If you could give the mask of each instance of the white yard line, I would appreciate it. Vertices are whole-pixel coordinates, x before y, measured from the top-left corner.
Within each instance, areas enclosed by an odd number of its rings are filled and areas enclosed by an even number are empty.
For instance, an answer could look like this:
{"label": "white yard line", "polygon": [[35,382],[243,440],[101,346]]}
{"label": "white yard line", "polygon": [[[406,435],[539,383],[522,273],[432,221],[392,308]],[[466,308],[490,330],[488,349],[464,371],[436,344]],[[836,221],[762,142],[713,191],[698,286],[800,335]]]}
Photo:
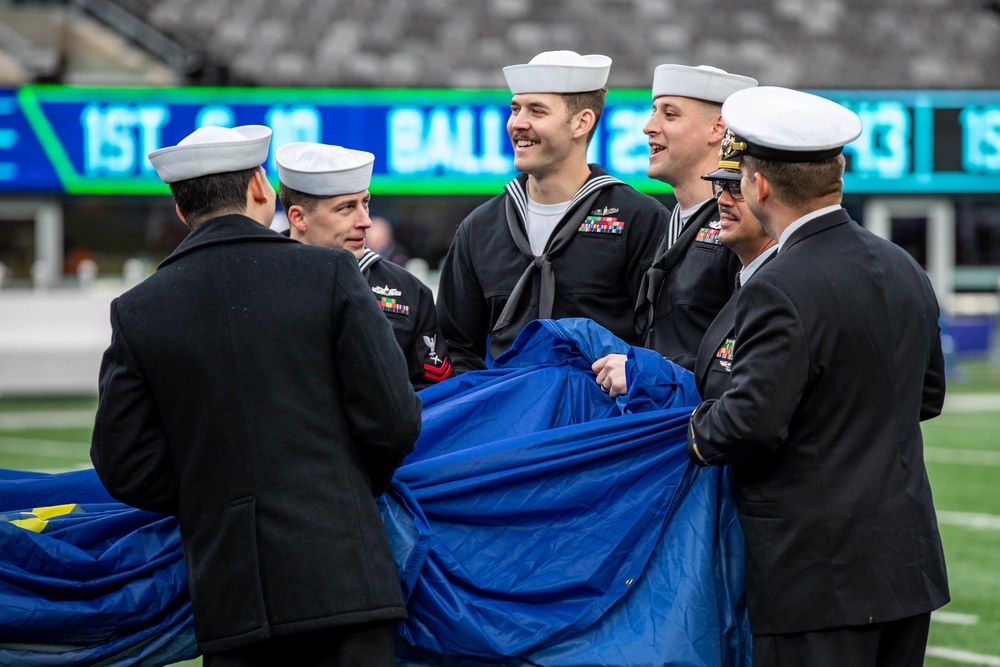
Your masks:
{"label": "white yard line", "polygon": [[943,413],[961,412],[1000,411],[1000,394],[960,394],[952,393],[946,395]]}
{"label": "white yard line", "polygon": [[990,530],[1000,530],[1000,516],[986,514],[966,512],[958,512],[938,510],[937,515],[939,523],[956,526],[961,526],[975,529]]}
{"label": "white yard line", "polygon": [[1000,467],[1000,451],[971,450],[925,447],[924,453],[925,460],[930,462],[962,465],[996,467]]}
{"label": "white yard line", "polygon": [[42,428],[62,428],[93,427],[95,418],[95,410],[73,410],[71,411],[37,411],[0,413],[0,430],[8,430]]}
{"label": "white yard line", "polygon": [[979,616],[977,615],[937,610],[932,613],[931,620],[937,622],[948,624],[961,625],[976,625],[979,621]]}
{"label": "white yard line", "polygon": [[928,646],[926,651],[926,655],[965,664],[978,665],[989,667],[1000,667],[1000,657],[973,653],[969,651],[942,647]]}
{"label": "white yard line", "polygon": [[77,458],[84,454],[89,454],[89,443],[59,441],[6,437],[0,437],[0,454],[6,454],[21,455],[45,458]]}

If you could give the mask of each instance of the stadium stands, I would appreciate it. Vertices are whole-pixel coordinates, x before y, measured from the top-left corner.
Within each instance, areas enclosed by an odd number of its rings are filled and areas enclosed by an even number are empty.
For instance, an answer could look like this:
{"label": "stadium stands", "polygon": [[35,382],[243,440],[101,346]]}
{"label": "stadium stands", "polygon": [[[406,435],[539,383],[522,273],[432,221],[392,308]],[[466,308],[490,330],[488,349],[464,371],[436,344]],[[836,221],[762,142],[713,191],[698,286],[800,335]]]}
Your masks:
{"label": "stadium stands", "polygon": [[[1000,47],[1000,3],[981,0],[747,0],[734,6],[683,0],[475,0],[342,0],[334,3],[295,0],[115,0],[120,7],[194,53],[182,73],[188,83],[273,86],[504,87],[501,66],[527,60],[540,51],[559,48],[610,54],[615,61],[611,83],[615,87],[647,87],[654,66],[664,62],[714,65],[752,75],[769,84],[811,88],[1000,88],[1000,68],[994,66]],[[38,0],[16,5],[68,6],[96,16],[95,5],[110,4],[110,0],[55,3]],[[13,47],[0,26],[0,70]]]}

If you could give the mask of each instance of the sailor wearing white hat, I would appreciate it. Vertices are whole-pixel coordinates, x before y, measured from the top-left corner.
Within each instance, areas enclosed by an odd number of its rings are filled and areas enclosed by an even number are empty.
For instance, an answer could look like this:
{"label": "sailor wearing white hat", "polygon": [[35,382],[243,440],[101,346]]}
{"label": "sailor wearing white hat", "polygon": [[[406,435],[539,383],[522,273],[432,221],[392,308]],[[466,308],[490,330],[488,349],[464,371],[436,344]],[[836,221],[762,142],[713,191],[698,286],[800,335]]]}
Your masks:
{"label": "sailor wearing white hat", "polygon": [[[351,255],[299,244],[266,228],[274,212],[275,193],[261,167],[268,154],[270,129],[202,127],[174,146],[154,151],[149,158],[163,180],[170,184],[179,214],[193,230],[149,278],[111,302],[112,338],[101,365],[98,408],[91,451],[95,470],[110,494],[131,506],[178,517],[188,571],[195,633],[205,665],[334,663],[339,652],[365,656],[365,665],[394,666],[394,626],[406,613],[391,551],[373,496],[383,492],[420,432],[420,402],[407,380],[406,364]],[[377,372],[363,362],[373,348],[381,351]]]}
{"label": "sailor wearing white hat", "polygon": [[[170,184],[179,217],[192,229],[205,219],[207,214],[220,211],[239,211],[265,225],[269,224],[274,214],[276,200],[274,191],[261,167],[267,158],[272,132],[267,126],[250,125],[231,128],[208,126],[198,128],[175,145],[154,150],[147,156],[163,183]],[[213,176],[221,185],[215,188],[215,198],[205,198],[201,184],[192,180]]]}
{"label": "sailor wearing white hat", "polygon": [[690,458],[703,465],[731,465],[738,491],[747,556],[747,603],[753,638],[753,664],[765,666],[922,665],[931,612],[949,601],[946,568],[922,451],[920,421],[941,413],[945,384],[937,299],[925,271],[902,248],[863,229],[841,205],[844,163],[841,148],[859,136],[862,124],[853,112],[825,98],[784,88],[764,87],[733,93],[722,108],[741,151],[741,191],[750,209],[779,244],[778,254],[737,293],[735,321],[739,323],[732,352],[732,389],[699,405],[691,419],[688,448]]}
{"label": "sailor wearing white hat", "polygon": [[276,150],[275,157],[279,175],[279,197],[289,221],[289,234],[291,238],[307,244],[352,251],[376,301],[392,326],[395,339],[406,358],[411,385],[418,390],[446,379],[453,373],[444,337],[440,332],[432,291],[412,274],[366,247],[366,232],[371,226],[369,189],[375,157],[372,153],[319,143],[296,142],[283,145]]}
{"label": "sailor wearing white hat", "polygon": [[[758,85],[756,79],[727,72],[716,67],[663,64],[655,68],[652,83],[652,115],[644,127],[650,147],[648,176],[671,185],[677,202],[672,212],[667,230],[648,269],[635,309],[636,322],[642,331],[643,346],[690,370],[694,368],[698,347],[708,326],[732,294],[736,275],[741,266],[738,258],[718,238],[719,214],[710,183],[701,179],[702,175],[715,169],[725,129],[721,116],[721,104],[735,91]],[[625,359],[619,354],[595,362],[598,380],[610,384],[612,396],[626,392]]]}
{"label": "sailor wearing white hat", "polygon": [[461,371],[486,367],[486,361],[507,350],[524,325],[537,318],[583,317],[593,319],[630,344],[638,344],[632,313],[644,269],[650,262],[667,217],[665,208],[653,198],[641,194],[587,161],[587,146],[594,135],[604,107],[611,59],[602,55],[581,55],[572,51],[550,51],[536,55],[529,63],[507,66],[503,71],[513,96],[507,128],[511,140],[515,167],[522,174],[506,186],[505,192],[479,207],[462,222],[442,266],[438,297],[439,318],[457,369]]}

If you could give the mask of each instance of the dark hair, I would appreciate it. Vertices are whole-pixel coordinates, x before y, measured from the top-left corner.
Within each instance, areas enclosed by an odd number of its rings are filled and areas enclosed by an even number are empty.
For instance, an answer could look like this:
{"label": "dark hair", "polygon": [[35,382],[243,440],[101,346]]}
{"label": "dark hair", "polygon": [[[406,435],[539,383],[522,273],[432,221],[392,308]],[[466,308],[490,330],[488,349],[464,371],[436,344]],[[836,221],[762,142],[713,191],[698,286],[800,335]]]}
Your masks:
{"label": "dark hair", "polygon": [[192,228],[203,221],[218,214],[233,212],[242,213],[246,211],[247,188],[255,173],[261,170],[259,166],[244,170],[216,174],[179,181],[169,185],[175,202],[187,223]]}
{"label": "dark hair", "polygon": [[278,197],[286,214],[293,205],[297,205],[309,212],[313,212],[322,200],[326,198],[302,192],[289,187],[283,183],[279,183]]}
{"label": "dark hair", "polygon": [[570,117],[586,109],[591,109],[595,115],[595,119],[594,126],[591,130],[587,138],[588,145],[593,137],[604,110],[607,92],[607,87],[597,90],[578,93],[567,93],[563,94],[567,108]]}
{"label": "dark hair", "polygon": [[800,208],[812,201],[840,193],[843,187],[843,177],[845,162],[843,155],[815,162],[788,162],[769,160],[744,154],[742,158],[745,173],[759,172],[768,179],[776,197],[786,204],[794,208]]}

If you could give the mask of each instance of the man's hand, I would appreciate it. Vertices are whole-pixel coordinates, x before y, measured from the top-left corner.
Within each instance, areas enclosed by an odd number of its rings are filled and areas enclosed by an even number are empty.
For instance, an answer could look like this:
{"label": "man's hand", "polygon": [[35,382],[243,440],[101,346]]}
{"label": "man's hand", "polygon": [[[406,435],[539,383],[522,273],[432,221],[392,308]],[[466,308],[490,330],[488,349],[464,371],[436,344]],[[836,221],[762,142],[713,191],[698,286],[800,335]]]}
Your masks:
{"label": "man's hand", "polygon": [[627,357],[621,354],[612,354],[597,360],[592,366],[592,370],[597,374],[596,380],[604,392],[613,398],[627,393],[627,382],[625,368]]}

